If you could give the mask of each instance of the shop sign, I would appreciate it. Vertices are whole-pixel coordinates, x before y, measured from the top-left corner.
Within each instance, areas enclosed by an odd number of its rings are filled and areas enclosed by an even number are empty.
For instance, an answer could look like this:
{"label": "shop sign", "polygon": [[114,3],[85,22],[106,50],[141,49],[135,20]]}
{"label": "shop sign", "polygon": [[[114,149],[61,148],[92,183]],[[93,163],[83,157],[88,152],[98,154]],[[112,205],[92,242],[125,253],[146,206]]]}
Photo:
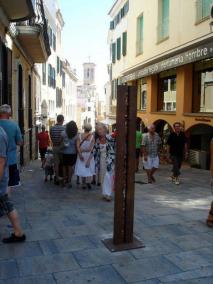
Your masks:
{"label": "shop sign", "polygon": [[213,57],[213,42],[210,43],[205,45],[203,45],[198,47],[179,54],[170,58],[161,61],[155,64],[145,67],[130,74],[122,77],[120,79],[120,84],[130,81],[145,77],[165,71],[180,66]]}

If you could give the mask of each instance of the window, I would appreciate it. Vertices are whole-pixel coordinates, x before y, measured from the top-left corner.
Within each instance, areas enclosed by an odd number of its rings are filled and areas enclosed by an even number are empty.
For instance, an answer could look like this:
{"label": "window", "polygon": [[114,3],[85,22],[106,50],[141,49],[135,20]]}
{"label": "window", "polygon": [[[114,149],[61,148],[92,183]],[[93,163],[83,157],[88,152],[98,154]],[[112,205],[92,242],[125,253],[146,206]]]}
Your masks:
{"label": "window", "polygon": [[58,88],[56,88],[56,107],[60,108],[61,106],[62,108],[62,90]]}
{"label": "window", "polygon": [[56,37],[54,33],[53,36],[53,50],[56,51]]}
{"label": "window", "polygon": [[208,59],[210,60],[206,60],[194,64],[194,76],[193,83],[194,81],[193,101],[193,112],[205,112],[212,113],[213,111],[213,59]]}
{"label": "window", "polygon": [[112,20],[110,24],[110,28],[111,30],[115,29],[115,28],[120,22],[122,18],[126,16],[129,10],[129,1],[127,1],[124,6],[123,6],[119,12],[115,17],[113,21]]}
{"label": "window", "polygon": [[62,76],[62,71],[63,65],[63,61],[60,60],[60,76]]}
{"label": "window", "polygon": [[144,24],[144,20],[143,15],[141,16],[137,19],[137,37],[136,50],[136,54],[139,55],[142,53],[143,53],[143,38]]}
{"label": "window", "polygon": [[212,3],[213,5],[213,0],[197,0],[196,4],[197,8],[196,15],[196,22],[199,22],[209,17],[210,15],[210,10]]}
{"label": "window", "polygon": [[42,81],[43,85],[46,85],[46,63],[43,63],[42,66]]}
{"label": "window", "polygon": [[146,79],[143,78],[143,79],[138,80],[138,110],[144,110],[142,111],[146,110],[147,104],[147,84]]}
{"label": "window", "polygon": [[56,86],[56,79],[55,68],[52,68],[52,87],[55,88]]}
{"label": "window", "polygon": [[60,70],[60,59],[57,55],[57,74],[59,74]]}
{"label": "window", "polygon": [[122,35],[122,55],[125,56],[126,56],[127,52],[127,32],[124,32]]}
{"label": "window", "polygon": [[121,38],[118,38],[117,41],[117,60],[120,60],[121,56]]}
{"label": "window", "polygon": [[88,111],[91,111],[91,107],[88,107]]}
{"label": "window", "polygon": [[115,21],[111,21],[110,24],[110,30],[114,30],[115,27],[114,22]]}
{"label": "window", "polygon": [[52,48],[52,42],[53,44],[52,39],[52,30],[50,26],[48,27],[48,31],[49,43]]}
{"label": "window", "polygon": [[64,89],[65,87],[65,72],[63,70],[62,75],[62,85]]}
{"label": "window", "polygon": [[174,74],[165,74],[163,73],[159,75],[159,83],[158,102],[158,111],[176,111],[176,73],[175,75],[173,71],[170,72]]}
{"label": "window", "polygon": [[52,68],[50,64],[48,64],[48,86],[51,87],[51,68]]}
{"label": "window", "polygon": [[169,1],[171,0],[159,0],[158,20],[158,42],[167,39],[169,36],[169,6],[170,8]]}
{"label": "window", "polygon": [[115,63],[116,61],[116,43],[112,43],[112,63]]}

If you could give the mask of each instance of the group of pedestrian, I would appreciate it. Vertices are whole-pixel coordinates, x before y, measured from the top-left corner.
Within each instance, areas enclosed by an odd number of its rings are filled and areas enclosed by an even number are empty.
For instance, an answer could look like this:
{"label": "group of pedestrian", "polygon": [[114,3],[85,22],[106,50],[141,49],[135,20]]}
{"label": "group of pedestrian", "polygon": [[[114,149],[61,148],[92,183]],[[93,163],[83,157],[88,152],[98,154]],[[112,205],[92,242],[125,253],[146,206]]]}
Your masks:
{"label": "group of pedestrian", "polygon": [[64,125],[64,119],[63,115],[57,115],[57,123],[50,130],[50,136],[43,126],[41,133],[38,134],[39,147],[42,165],[45,171],[45,183],[49,175],[51,181],[53,178],[53,171],[54,173],[54,184],[69,188],[72,188],[72,178],[74,174],[77,178],[77,183],[81,183],[83,189],[91,189],[93,185],[102,186],[103,199],[111,202],[114,182],[115,141],[115,137],[107,134],[107,129],[105,125],[98,122],[94,132],[90,124],[86,123],[83,128],[83,132],[79,133],[78,128],[75,122],[71,121]]}
{"label": "group of pedestrian", "polygon": [[[158,168],[160,163],[160,159],[159,159],[162,146],[162,141],[158,133],[156,132],[155,125],[148,125],[148,132],[140,136],[138,129],[136,135],[136,154],[137,160],[136,171],[138,168],[138,162],[140,150],[139,144],[141,140],[141,154],[143,157],[143,166],[147,174],[148,183],[152,183],[156,182],[154,175]],[[177,122],[173,126],[174,130],[169,136],[167,142],[167,159],[172,165],[172,177],[171,175],[172,182],[179,186],[180,183],[180,171],[183,161],[188,158],[188,150],[186,138],[185,134],[181,128],[181,123]]]}

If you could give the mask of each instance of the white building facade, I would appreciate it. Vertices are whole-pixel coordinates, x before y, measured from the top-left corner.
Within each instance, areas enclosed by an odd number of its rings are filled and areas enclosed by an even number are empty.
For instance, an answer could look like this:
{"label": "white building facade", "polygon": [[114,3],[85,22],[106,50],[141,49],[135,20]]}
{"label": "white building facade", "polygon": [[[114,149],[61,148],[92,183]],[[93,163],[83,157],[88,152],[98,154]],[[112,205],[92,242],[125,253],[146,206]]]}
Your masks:
{"label": "white building facade", "polygon": [[41,111],[39,119],[37,119],[37,124],[42,124],[48,127],[52,126],[56,121],[56,116],[62,112],[62,71],[63,67],[61,42],[62,30],[64,26],[64,22],[63,17],[60,10],[58,1],[52,0],[44,0],[44,6],[45,14],[47,18],[48,22],[48,31],[49,41],[51,48],[51,56],[49,57],[47,62],[41,65],[38,65],[38,71],[40,75],[41,79]]}
{"label": "white building facade", "polygon": [[76,121],[77,119],[77,86],[78,80],[76,75],[76,71],[71,69],[70,65],[68,61],[64,61],[63,63],[62,82],[62,97],[63,95],[62,102],[62,112],[65,118],[65,122],[68,122],[72,120]]}

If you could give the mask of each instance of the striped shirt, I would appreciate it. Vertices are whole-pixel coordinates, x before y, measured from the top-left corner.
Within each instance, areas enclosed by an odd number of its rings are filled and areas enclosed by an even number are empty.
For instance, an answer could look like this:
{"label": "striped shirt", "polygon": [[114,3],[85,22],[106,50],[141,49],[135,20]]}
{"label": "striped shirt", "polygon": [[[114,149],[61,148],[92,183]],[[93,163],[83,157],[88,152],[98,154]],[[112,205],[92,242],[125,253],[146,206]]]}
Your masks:
{"label": "striped shirt", "polygon": [[65,127],[63,125],[57,124],[51,128],[50,131],[50,135],[53,146],[54,147],[60,146],[62,138],[61,139],[61,134],[65,129]]}

